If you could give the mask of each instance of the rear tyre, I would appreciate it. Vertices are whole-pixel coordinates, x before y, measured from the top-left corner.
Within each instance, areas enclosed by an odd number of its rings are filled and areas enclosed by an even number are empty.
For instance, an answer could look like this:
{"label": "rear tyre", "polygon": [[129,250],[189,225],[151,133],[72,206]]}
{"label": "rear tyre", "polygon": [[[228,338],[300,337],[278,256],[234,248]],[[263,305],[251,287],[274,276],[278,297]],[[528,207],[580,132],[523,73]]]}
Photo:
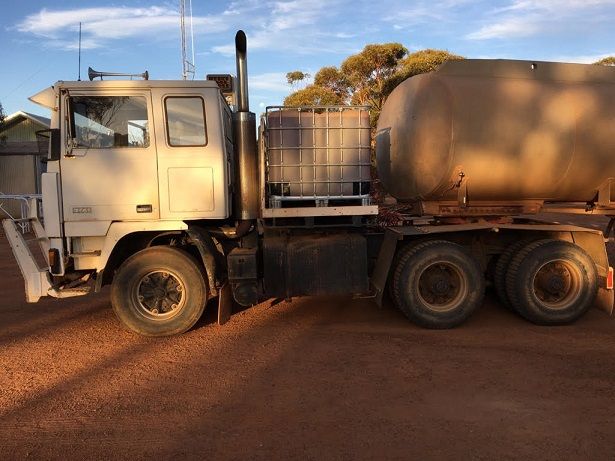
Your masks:
{"label": "rear tyre", "polygon": [[434,329],[443,329],[455,327],[465,321],[483,301],[485,282],[479,265],[469,252],[458,244],[437,239],[402,249],[393,277],[393,298],[396,305],[409,319],[421,326]]}
{"label": "rear tyre", "polygon": [[162,246],[145,249],[133,255],[123,263],[114,278],[111,290],[111,300],[114,311],[119,320],[129,329],[142,335],[151,336],[164,336],[182,333],[191,328],[202,315],[207,299],[207,288],[201,268],[189,254],[179,249]]}
{"label": "rear tyre", "polygon": [[513,309],[506,290],[506,276],[511,262],[518,252],[522,250],[526,246],[528,245],[533,241],[528,239],[515,242],[508,247],[506,249],[498,258],[493,275],[493,284],[497,295],[503,305],[507,308],[511,310]]}
{"label": "rear tyre", "polygon": [[387,292],[394,306],[399,309],[396,302],[394,301],[395,297],[394,293],[395,289],[395,282],[394,271],[397,266],[402,255],[407,251],[411,251],[419,242],[413,241],[415,242],[404,242],[404,246],[399,249],[395,254],[392,260],[391,264],[392,272],[388,280],[387,287],[386,285]]}
{"label": "rear tyre", "polygon": [[595,264],[587,253],[580,247],[570,242],[550,239],[535,242],[522,249],[513,259],[508,270],[506,283],[507,293],[511,303],[520,315],[533,323],[541,325],[554,325],[571,323],[583,315],[593,303],[597,294],[598,284]]}

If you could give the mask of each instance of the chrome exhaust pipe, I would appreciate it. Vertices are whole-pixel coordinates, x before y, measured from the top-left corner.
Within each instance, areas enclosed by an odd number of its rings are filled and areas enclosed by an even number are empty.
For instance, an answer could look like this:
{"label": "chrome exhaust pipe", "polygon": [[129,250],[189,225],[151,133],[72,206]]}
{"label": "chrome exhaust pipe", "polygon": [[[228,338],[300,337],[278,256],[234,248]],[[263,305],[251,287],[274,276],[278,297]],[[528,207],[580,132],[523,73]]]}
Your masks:
{"label": "chrome exhaust pipe", "polygon": [[238,84],[237,87],[237,112],[249,112],[248,84],[247,71],[247,39],[245,33],[240,29],[236,34],[235,40],[236,52],[236,63]]}
{"label": "chrome exhaust pipe", "polygon": [[[234,216],[237,221],[254,220],[259,216],[258,197],[258,166],[256,135],[256,123],[255,114],[249,111],[247,65],[247,41],[245,33],[240,29],[235,36],[236,54],[237,78],[236,100],[237,104],[237,111],[234,115],[234,141],[236,181],[234,208]],[[244,230],[250,226],[240,224],[238,228]]]}

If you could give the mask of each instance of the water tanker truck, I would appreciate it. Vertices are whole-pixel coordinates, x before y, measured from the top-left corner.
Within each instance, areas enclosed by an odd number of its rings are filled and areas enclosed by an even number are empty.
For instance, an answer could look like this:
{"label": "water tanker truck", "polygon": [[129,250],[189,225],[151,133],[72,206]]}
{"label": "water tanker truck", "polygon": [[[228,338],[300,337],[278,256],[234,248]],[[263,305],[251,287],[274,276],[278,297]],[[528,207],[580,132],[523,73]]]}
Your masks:
{"label": "water tanker truck", "polygon": [[474,60],[448,62],[434,72],[410,78],[395,88],[382,109],[375,135],[376,164],[380,183],[398,202],[394,221],[380,219],[386,210],[374,203],[370,193],[372,137],[368,108],[354,106],[268,107],[258,123],[249,108],[245,33],[236,34],[237,75],[210,75],[202,81],[170,81],[102,79],[110,74],[90,70],[90,82],[58,82],[30,99],[51,110],[47,171],[42,177],[43,220],[34,213],[28,218],[45,261],[40,266],[14,220],[3,220],[3,226],[24,279],[27,302],[36,302],[43,296],[63,298],[101,291],[108,284],[114,312],[125,327],[142,335],[159,336],[185,332],[196,323],[210,300],[217,298],[219,324],[228,320],[234,303],[247,307],[266,299],[313,295],[351,294],[372,297],[379,306],[386,297],[412,321],[426,328],[450,328],[463,323],[482,303],[486,285],[492,285],[503,303],[533,323],[549,325],[573,322],[593,306],[613,313],[613,272],[608,262],[603,233],[594,229],[537,220],[536,213],[562,209],[580,214],[614,215],[612,183],[614,176],[615,69],[585,65],[522,61]]}

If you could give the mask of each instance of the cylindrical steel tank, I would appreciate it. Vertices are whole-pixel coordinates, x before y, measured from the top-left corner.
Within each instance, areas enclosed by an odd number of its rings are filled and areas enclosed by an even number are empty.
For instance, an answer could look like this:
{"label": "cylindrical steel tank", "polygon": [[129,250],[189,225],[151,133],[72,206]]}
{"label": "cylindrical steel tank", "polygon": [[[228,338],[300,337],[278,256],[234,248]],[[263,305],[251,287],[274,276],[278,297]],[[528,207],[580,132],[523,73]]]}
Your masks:
{"label": "cylindrical steel tank", "polygon": [[509,201],[532,200],[561,201],[590,201],[595,198],[598,189],[610,177],[615,178],[615,68],[591,65],[501,60],[466,60],[445,63],[438,71],[410,78],[396,88],[385,103],[379,118],[376,137],[376,153],[378,174],[387,191],[401,201],[455,199],[457,195],[456,185],[462,175],[467,182],[469,198],[474,201]]}

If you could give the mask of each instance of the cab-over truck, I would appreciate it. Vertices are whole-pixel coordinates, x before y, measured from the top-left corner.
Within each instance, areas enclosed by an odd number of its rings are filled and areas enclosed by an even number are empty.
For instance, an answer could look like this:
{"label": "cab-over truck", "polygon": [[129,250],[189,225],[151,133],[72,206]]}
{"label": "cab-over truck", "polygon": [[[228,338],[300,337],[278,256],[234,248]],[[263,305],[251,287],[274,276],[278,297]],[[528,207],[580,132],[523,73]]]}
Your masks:
{"label": "cab-over truck", "polygon": [[[463,322],[481,305],[486,284],[493,284],[502,302],[535,324],[571,323],[593,305],[612,312],[613,282],[602,233],[592,229],[537,221],[530,215],[551,208],[551,202],[565,202],[573,212],[611,214],[610,178],[595,187],[585,177],[584,203],[573,202],[575,185],[557,183],[553,193],[544,188],[554,165],[522,163],[564,154],[556,140],[528,131],[541,124],[523,114],[524,107],[505,107],[506,101],[525,97],[527,106],[541,111],[553,101],[533,101],[525,93],[551,91],[553,98],[567,97],[552,89],[554,69],[572,78],[560,92],[583,80],[613,77],[539,62],[473,61],[448,64],[428,76],[411,78],[394,91],[382,112],[376,135],[376,157],[383,184],[406,205],[394,221],[384,224],[370,194],[372,138],[367,107],[268,107],[257,131],[255,114],[249,111],[245,33],[236,33],[237,77],[217,75],[199,81],[103,80],[105,73],[89,72],[100,81],[59,82],[30,99],[52,111],[47,172],[42,176],[43,225],[35,215],[29,218],[46,263],[40,268],[13,220],[3,220],[4,229],[22,273],[28,303],[47,295],[59,298],[84,295],[110,284],[112,306],[121,323],[137,333],[155,336],[182,333],[195,325],[209,300],[218,296],[219,323],[228,319],[232,301],[247,307],[268,298],[341,293],[372,296],[379,305],[387,295],[410,320],[429,328],[451,328]],[[543,111],[547,129],[562,115],[556,105]],[[504,185],[492,178],[499,175],[500,160],[516,182]],[[547,147],[532,157],[535,144],[512,141],[530,136]],[[580,121],[564,119],[558,135]],[[527,165],[545,170],[528,172],[530,179],[520,174]],[[498,126],[484,126],[484,118],[501,119]],[[510,87],[503,88],[502,75],[513,74]],[[543,75],[535,73],[537,65],[550,71]]]}

